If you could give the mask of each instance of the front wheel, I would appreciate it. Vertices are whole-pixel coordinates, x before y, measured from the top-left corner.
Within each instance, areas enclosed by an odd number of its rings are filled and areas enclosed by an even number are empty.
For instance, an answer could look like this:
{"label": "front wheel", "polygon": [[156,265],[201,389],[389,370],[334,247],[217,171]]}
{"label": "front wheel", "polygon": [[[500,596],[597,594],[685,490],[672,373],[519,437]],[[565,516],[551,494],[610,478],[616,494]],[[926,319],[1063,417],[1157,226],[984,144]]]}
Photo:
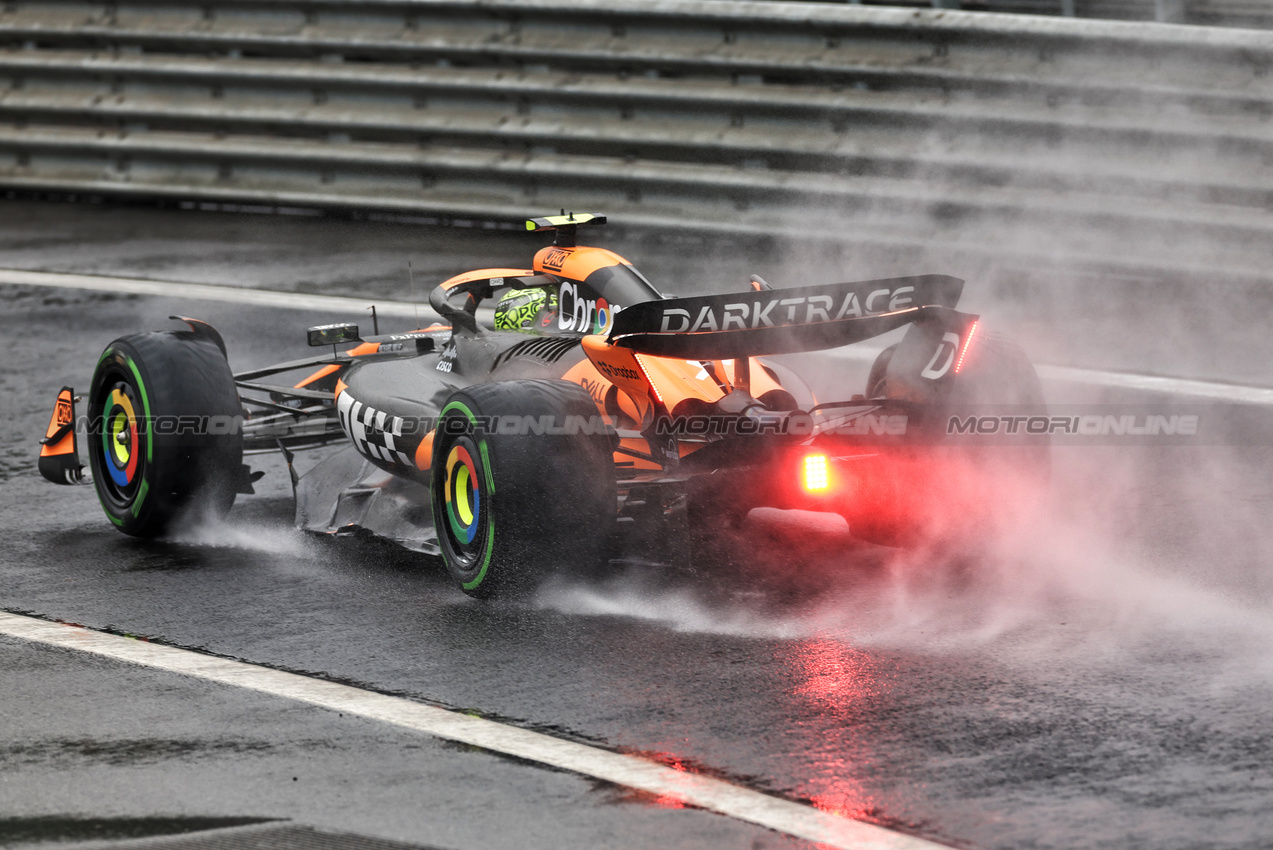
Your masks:
{"label": "front wheel", "polygon": [[613,455],[613,435],[588,393],[574,383],[552,380],[526,380],[477,385],[453,393],[443,407],[433,445],[431,503],[441,551],[447,570],[469,596],[485,597],[527,590],[549,574],[577,572],[598,566],[617,514],[617,501]]}
{"label": "front wheel", "polygon": [[184,331],[135,334],[115,340],[103,352],[92,379],[88,408],[89,424],[88,453],[97,495],[108,517],[120,531],[140,538],[163,535],[177,519],[196,514],[222,516],[231,508],[242,463],[242,409],[231,371],[220,349],[206,337]]}

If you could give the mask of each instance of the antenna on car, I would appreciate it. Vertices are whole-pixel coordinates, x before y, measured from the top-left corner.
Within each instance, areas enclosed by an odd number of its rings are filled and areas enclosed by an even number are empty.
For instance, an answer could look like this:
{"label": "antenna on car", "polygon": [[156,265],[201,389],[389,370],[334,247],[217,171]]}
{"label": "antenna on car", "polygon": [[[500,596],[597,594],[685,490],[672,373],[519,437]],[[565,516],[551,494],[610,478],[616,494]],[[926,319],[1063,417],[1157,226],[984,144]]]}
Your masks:
{"label": "antenna on car", "polygon": [[420,328],[419,311],[419,304],[418,293],[414,286],[412,263],[408,260],[409,284],[414,307],[415,315],[416,329]]}
{"label": "antenna on car", "polygon": [[553,247],[566,248],[576,247],[577,227],[585,226],[602,225],[606,223],[606,215],[567,213],[565,209],[561,209],[561,215],[530,219],[526,221],[526,230],[534,232],[551,230],[556,231]]}

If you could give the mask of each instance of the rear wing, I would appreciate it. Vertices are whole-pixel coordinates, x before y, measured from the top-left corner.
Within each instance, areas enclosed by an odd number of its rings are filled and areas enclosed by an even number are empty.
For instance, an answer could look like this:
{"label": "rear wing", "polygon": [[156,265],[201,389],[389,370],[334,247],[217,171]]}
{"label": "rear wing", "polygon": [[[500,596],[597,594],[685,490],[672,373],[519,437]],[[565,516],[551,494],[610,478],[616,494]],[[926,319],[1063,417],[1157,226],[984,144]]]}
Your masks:
{"label": "rear wing", "polygon": [[918,276],[710,296],[701,296],[645,302],[628,307],[616,313],[606,342],[638,353],[689,359],[726,359],[832,348],[868,339],[915,322],[939,318],[956,305],[963,289],[963,280],[945,275]]}

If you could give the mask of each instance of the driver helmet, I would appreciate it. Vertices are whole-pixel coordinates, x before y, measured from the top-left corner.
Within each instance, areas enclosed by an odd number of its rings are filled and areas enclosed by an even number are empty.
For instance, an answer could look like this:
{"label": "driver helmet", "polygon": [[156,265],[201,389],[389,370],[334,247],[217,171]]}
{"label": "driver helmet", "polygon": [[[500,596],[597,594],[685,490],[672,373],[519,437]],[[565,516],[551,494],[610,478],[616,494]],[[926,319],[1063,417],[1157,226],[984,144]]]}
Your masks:
{"label": "driver helmet", "polygon": [[502,296],[496,306],[494,323],[497,330],[537,332],[550,323],[547,319],[556,312],[558,305],[556,292],[539,287],[520,289],[511,289]]}

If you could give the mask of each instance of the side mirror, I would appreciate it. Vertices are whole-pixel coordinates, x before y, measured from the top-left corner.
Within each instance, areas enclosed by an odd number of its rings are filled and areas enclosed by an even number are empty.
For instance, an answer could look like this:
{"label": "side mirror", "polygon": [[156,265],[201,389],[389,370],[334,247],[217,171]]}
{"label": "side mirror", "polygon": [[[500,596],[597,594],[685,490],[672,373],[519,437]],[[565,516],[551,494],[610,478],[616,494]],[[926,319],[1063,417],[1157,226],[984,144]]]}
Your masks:
{"label": "side mirror", "polygon": [[335,324],[323,325],[307,328],[308,346],[338,345],[345,343],[356,342],[360,340],[358,325],[339,323]]}

